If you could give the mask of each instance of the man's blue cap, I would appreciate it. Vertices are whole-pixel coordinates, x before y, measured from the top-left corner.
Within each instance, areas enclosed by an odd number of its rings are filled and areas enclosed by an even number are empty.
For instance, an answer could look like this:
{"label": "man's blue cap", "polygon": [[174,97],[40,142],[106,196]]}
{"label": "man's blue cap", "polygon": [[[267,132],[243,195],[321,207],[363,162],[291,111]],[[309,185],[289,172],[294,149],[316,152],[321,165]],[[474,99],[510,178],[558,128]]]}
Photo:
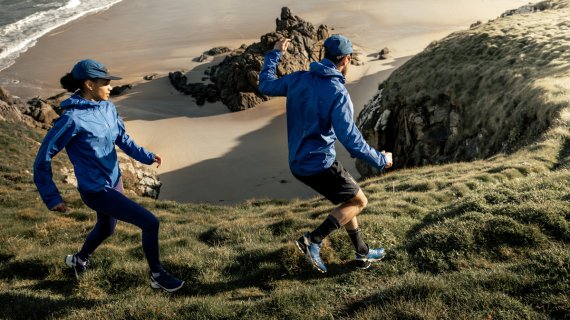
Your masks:
{"label": "man's blue cap", "polygon": [[353,53],[352,45],[351,41],[347,38],[339,34],[334,34],[325,40],[324,44],[325,52],[329,55],[334,57],[339,56],[344,56]]}
{"label": "man's blue cap", "polygon": [[109,74],[107,69],[104,65],[97,61],[88,59],[77,62],[71,72],[73,77],[77,80],[97,79],[114,80],[119,80],[123,78],[114,76]]}

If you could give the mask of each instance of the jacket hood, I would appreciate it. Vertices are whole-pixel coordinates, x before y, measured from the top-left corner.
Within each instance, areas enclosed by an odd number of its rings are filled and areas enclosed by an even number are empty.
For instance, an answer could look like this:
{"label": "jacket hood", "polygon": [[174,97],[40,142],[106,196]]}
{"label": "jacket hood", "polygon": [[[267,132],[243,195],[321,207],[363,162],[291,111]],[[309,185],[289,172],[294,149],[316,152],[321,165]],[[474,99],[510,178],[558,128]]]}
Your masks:
{"label": "jacket hood", "polygon": [[310,65],[310,72],[315,74],[320,77],[334,77],[339,78],[339,81],[344,84],[345,82],[345,78],[342,74],[331,61],[327,59],[324,59],[319,62],[312,62]]}
{"label": "jacket hood", "polygon": [[84,98],[77,94],[73,94],[72,96],[60,103],[61,108],[66,109],[86,109],[94,107],[99,106],[99,102],[88,100]]}

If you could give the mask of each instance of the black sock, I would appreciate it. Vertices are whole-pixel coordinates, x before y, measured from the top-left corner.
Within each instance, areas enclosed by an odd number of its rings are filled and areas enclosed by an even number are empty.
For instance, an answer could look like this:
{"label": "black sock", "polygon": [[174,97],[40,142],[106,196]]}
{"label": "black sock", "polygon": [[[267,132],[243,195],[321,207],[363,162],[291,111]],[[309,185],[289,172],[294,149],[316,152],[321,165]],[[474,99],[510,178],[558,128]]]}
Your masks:
{"label": "black sock", "polygon": [[368,253],[368,247],[366,243],[364,241],[362,237],[362,233],[360,228],[358,228],[354,230],[347,230],[347,232],[355,248],[356,252],[363,255]]}
{"label": "black sock", "polygon": [[310,235],[311,242],[319,244],[322,243],[323,239],[327,237],[331,233],[339,228],[340,228],[340,224],[336,218],[331,215],[329,215],[322,224],[313,231]]}

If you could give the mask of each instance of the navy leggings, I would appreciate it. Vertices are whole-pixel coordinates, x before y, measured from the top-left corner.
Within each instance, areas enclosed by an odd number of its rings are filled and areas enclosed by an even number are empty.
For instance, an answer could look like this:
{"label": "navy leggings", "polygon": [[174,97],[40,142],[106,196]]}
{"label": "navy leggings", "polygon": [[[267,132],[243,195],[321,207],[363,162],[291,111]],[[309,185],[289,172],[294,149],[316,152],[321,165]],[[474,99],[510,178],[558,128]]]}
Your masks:
{"label": "navy leggings", "polygon": [[87,260],[94,251],[103,241],[114,233],[117,220],[121,220],[134,225],[142,229],[142,242],[143,250],[150,268],[151,272],[159,272],[162,268],[160,264],[159,257],[158,237],[159,223],[158,219],[148,210],[123,195],[123,190],[122,181],[120,181],[115,188],[107,188],[103,191],[92,193],[80,193],[81,197],[86,205],[97,212],[97,223],[88,235],[83,246],[77,255],[83,260]]}

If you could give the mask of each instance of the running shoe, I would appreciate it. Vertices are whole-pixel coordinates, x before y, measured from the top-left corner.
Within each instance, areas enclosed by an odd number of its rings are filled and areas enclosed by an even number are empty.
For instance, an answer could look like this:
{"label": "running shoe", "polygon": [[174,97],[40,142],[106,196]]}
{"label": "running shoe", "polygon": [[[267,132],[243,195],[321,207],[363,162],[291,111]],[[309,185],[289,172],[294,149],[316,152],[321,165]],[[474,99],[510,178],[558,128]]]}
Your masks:
{"label": "running shoe", "polygon": [[370,248],[367,254],[362,254],[356,253],[356,255],[357,267],[363,269],[367,269],[371,266],[371,262],[375,262],[380,260],[384,258],[385,256],[385,252],[384,248],[378,248],[374,249]]}
{"label": "running shoe", "polygon": [[151,287],[155,289],[162,289],[168,292],[173,292],[178,290],[184,285],[184,281],[178,279],[163,270],[157,273],[151,273]]}
{"label": "running shoe", "polygon": [[310,234],[311,233],[307,232],[295,242],[299,250],[304,254],[306,258],[311,264],[313,266],[319,271],[323,273],[327,273],[327,269],[322,260],[320,254],[321,245],[311,242],[310,238]]}

